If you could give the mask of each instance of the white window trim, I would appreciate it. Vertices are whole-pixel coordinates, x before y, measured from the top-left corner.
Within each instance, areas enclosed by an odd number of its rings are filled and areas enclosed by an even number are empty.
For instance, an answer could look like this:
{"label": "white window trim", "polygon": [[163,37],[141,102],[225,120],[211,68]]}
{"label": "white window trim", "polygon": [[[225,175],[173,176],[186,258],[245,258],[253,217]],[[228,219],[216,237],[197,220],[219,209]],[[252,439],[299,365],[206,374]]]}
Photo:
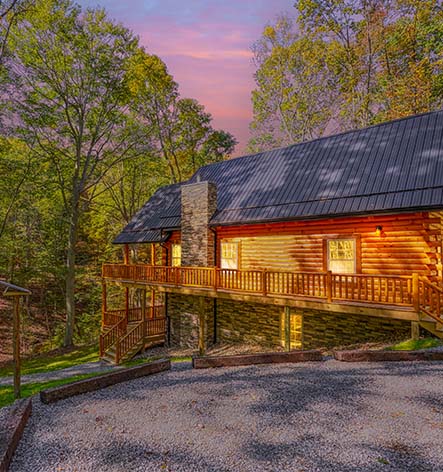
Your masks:
{"label": "white window trim", "polygon": [[[335,242],[340,241],[352,241],[353,245],[353,252],[354,256],[353,259],[353,263],[354,267],[352,272],[340,272],[342,273],[353,274],[357,273],[357,242],[356,238],[348,237],[341,237],[339,238],[331,238],[326,240],[326,244],[327,252],[326,256],[327,258],[326,262],[327,264],[327,270],[331,270],[330,267],[331,258],[330,257],[330,242],[335,241]],[[335,261],[339,261],[340,259],[334,259]],[[346,260],[351,262],[351,259]],[[347,259],[342,259],[344,261]]]}
{"label": "white window trim", "polygon": [[[220,268],[224,269],[239,270],[240,266],[240,242],[238,241],[232,241],[226,240],[220,242]],[[223,250],[223,245],[228,245],[226,244],[235,245],[236,247],[236,266],[235,268],[231,267],[224,267]]]}

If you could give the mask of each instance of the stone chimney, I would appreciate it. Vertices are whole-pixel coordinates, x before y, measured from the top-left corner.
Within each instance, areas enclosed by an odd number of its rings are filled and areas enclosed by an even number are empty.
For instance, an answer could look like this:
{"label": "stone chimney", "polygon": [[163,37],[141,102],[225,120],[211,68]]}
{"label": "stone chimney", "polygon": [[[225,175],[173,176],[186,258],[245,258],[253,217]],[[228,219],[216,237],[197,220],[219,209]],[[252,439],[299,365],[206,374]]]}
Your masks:
{"label": "stone chimney", "polygon": [[181,189],[181,266],[187,266],[204,267],[213,266],[215,262],[214,241],[214,234],[209,228],[209,221],[216,210],[217,206],[217,192],[216,185],[211,182],[206,181],[183,185]]}

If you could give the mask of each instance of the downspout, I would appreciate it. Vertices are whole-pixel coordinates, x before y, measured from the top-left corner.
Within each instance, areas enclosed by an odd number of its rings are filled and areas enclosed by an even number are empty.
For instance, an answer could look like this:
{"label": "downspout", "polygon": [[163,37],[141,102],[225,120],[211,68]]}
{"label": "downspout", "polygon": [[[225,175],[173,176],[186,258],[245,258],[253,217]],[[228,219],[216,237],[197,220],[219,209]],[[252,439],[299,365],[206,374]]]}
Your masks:
{"label": "downspout", "polygon": [[[213,322],[214,326],[213,335],[213,344],[215,345],[217,342],[217,297],[214,297],[213,304]],[[217,234],[216,230],[211,227],[208,228],[213,232],[214,236],[214,249],[213,247],[214,255],[214,267],[217,267]]]}

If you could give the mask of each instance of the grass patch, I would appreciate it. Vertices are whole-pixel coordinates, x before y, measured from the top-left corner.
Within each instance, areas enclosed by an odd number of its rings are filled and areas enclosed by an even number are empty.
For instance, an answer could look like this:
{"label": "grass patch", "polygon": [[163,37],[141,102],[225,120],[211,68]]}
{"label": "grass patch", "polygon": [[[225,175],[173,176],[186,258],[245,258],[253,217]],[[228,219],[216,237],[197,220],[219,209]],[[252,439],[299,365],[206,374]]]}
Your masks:
{"label": "grass patch", "polygon": [[[151,362],[157,360],[168,358],[167,356],[151,356],[153,357],[141,358],[137,358],[126,362],[122,364],[122,365],[126,367],[130,367],[142,364]],[[169,359],[172,363],[177,362],[181,362],[192,361],[192,357],[188,356],[172,356],[174,357],[169,357]]]}
{"label": "grass patch", "polygon": [[396,351],[413,350],[428,349],[441,346],[443,345],[443,343],[441,340],[434,338],[423,338],[416,340],[410,339],[391,346],[385,349],[387,350]]}
{"label": "grass patch", "polygon": [[[35,394],[43,390],[63,385],[77,381],[105,374],[106,372],[99,373],[91,373],[79,375],[68,378],[43,382],[30,383],[22,385],[21,390],[21,398],[26,398]],[[0,408],[11,404],[15,401],[14,396],[13,388],[12,384],[7,386],[0,386]]]}
{"label": "grass patch", "polygon": [[174,357],[170,357],[170,361],[174,363],[175,362],[190,362],[192,361],[192,357],[190,356],[172,356]]}
{"label": "grass patch", "polygon": [[[42,355],[22,360],[21,373],[23,375],[47,372],[62,369],[84,363],[98,361],[99,359],[97,346],[92,345],[75,348],[65,353],[54,353],[46,355]],[[13,364],[11,363],[0,368],[0,377],[11,376],[13,375]]]}

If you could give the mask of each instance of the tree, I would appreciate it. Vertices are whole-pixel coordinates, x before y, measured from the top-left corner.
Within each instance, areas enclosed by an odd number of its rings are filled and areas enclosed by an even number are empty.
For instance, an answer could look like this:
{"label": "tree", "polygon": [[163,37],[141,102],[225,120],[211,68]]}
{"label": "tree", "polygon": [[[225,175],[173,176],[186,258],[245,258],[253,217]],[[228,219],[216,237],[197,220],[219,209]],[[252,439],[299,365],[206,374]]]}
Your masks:
{"label": "tree", "polygon": [[32,0],[0,0],[0,67],[2,64],[5,56],[8,39],[11,28],[26,12],[32,4]]}
{"label": "tree", "polygon": [[386,120],[440,108],[442,104],[443,84],[442,63],[443,27],[442,0],[299,0],[295,4],[297,12],[295,23],[283,17],[274,25],[266,28],[261,39],[254,46],[257,88],[253,93],[254,119],[250,125],[254,134],[250,144],[254,151],[309,139],[333,128],[342,131],[363,127]]}
{"label": "tree", "polygon": [[212,118],[196,100],[180,97],[178,85],[168,72],[165,64],[157,56],[146,53],[143,49],[139,49],[136,55],[132,58],[130,70],[128,74],[128,88],[131,92],[133,110],[144,127],[144,133],[146,138],[169,169],[170,181],[174,183],[179,182],[189,177],[199,166],[225,158],[232,153],[237,142],[233,136],[224,131],[217,131],[212,128]]}
{"label": "tree", "polygon": [[440,1],[434,0],[419,1],[409,0],[397,1],[398,19],[389,23],[385,36],[384,53],[386,60],[381,61],[378,75],[380,108],[377,117],[377,121],[391,119],[441,108],[443,101],[443,63],[442,59],[443,47],[443,9]]}
{"label": "tree", "polygon": [[10,96],[16,98],[11,104],[20,124],[11,123],[17,134],[27,142],[34,144],[39,158],[50,163],[62,200],[67,227],[66,266],[66,328],[64,346],[72,345],[75,319],[75,285],[77,244],[80,220],[92,197],[97,186],[111,169],[134,151],[141,141],[128,109],[128,93],[124,83],[129,60],[138,48],[137,39],[125,28],[110,21],[102,10],[87,10],[83,12],[69,0],[49,0],[38,2],[35,9],[22,22],[11,29],[10,40],[14,53],[14,61],[12,67],[13,87]]}
{"label": "tree", "polygon": [[250,144],[251,151],[258,151],[287,145],[321,136],[324,132],[335,107],[337,83],[328,60],[329,44],[308,35],[302,36],[297,33],[294,23],[289,17],[281,16],[275,25],[266,27],[261,39],[253,45],[254,59],[257,69],[255,76],[257,87],[252,93],[254,118],[250,126],[253,134]]}

